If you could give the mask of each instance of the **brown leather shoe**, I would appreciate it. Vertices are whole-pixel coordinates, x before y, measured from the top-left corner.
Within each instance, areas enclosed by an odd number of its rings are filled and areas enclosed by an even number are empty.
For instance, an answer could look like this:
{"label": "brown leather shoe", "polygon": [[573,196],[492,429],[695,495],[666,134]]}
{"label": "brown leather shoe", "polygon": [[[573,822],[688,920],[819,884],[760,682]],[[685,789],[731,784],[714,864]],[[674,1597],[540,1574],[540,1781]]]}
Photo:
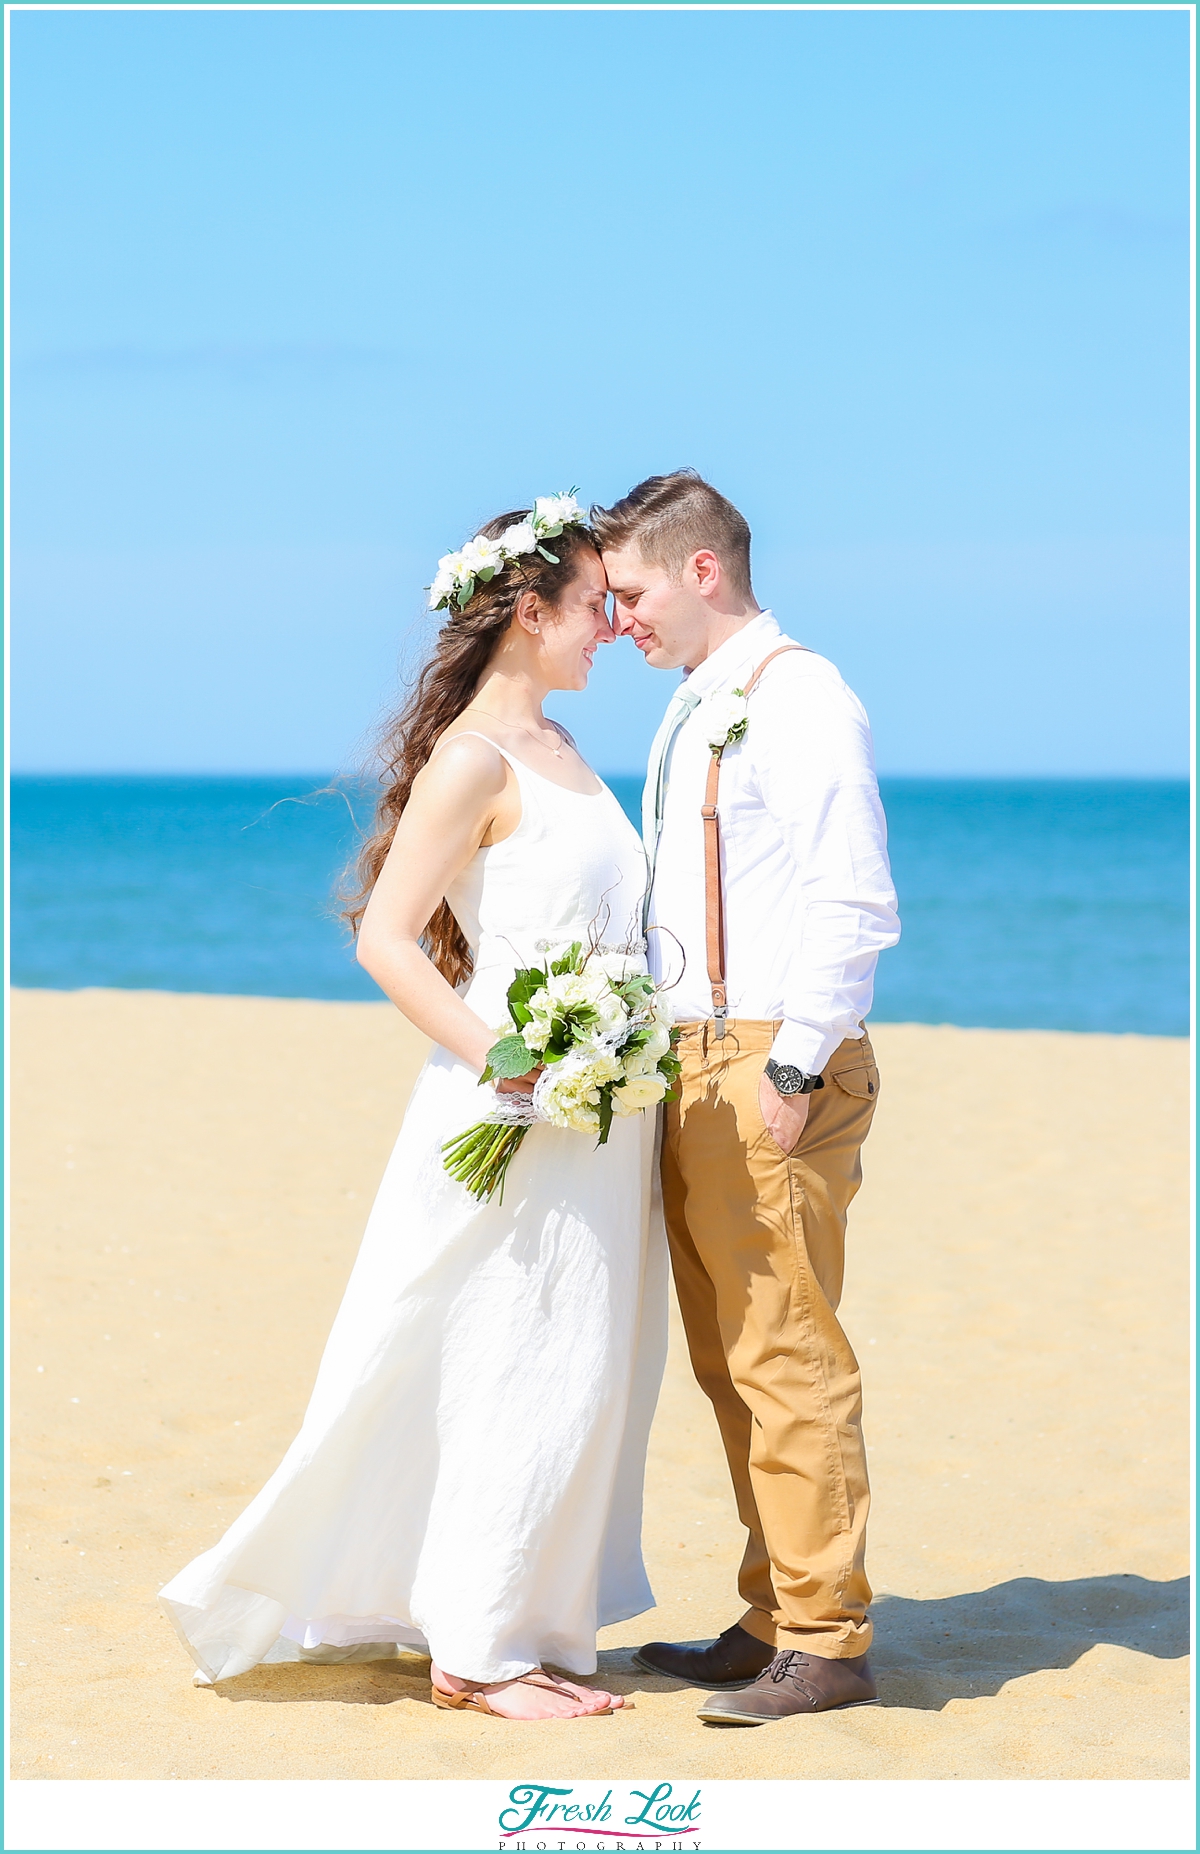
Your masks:
{"label": "brown leather shoe", "polygon": [[632,1658],[637,1666],[652,1672],[667,1675],[700,1686],[745,1686],[766,1669],[775,1657],[774,1647],[760,1641],[738,1625],[733,1625],[708,1646],[703,1648],[654,1641],[637,1650]]}
{"label": "brown leather shoe", "polygon": [[850,1659],[832,1660],[793,1650],[781,1651],[753,1684],[736,1696],[716,1694],[697,1712],[700,1720],[721,1725],[758,1725],[798,1714],[818,1712],[878,1702],[876,1686],[865,1655]]}

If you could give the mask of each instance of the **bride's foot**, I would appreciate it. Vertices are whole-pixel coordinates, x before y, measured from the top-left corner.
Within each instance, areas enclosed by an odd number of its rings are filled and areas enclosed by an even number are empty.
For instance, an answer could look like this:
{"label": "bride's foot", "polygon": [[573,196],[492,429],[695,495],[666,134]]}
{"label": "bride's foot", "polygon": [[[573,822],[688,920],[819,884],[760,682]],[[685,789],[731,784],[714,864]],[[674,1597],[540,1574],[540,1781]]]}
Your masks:
{"label": "bride's foot", "polygon": [[491,1712],[505,1718],[520,1721],[578,1718],[619,1709],[624,1706],[623,1697],[577,1683],[539,1668],[522,1677],[510,1681],[486,1684],[467,1680],[445,1673],[434,1664],[430,1669],[433,1687],[446,1695],[477,1693],[484,1697]]}

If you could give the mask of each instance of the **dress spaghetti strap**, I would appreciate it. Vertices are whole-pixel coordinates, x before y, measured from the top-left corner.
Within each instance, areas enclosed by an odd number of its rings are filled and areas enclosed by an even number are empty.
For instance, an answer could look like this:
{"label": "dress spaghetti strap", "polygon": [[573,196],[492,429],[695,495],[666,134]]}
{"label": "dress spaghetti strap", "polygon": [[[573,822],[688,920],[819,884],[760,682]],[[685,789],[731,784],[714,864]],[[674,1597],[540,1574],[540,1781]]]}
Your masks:
{"label": "dress spaghetti strap", "polygon": [[[477,738],[485,740],[496,749],[510,766],[516,770],[523,764],[517,758],[490,737],[478,730],[462,730],[453,735],[446,733],[440,738],[429,757],[433,758],[449,740],[465,738]],[[524,770],[533,771],[532,767]]]}

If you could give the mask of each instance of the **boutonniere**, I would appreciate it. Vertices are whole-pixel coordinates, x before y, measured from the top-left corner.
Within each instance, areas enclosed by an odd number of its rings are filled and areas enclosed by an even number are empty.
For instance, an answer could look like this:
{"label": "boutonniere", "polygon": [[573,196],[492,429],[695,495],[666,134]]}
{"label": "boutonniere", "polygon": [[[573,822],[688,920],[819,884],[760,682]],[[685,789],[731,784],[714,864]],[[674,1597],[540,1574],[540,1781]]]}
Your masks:
{"label": "boutonniere", "polygon": [[748,725],[748,704],[746,695],[739,687],[727,692],[718,692],[708,698],[705,703],[708,744],[714,755],[720,755],[724,749],[741,741],[745,736]]}

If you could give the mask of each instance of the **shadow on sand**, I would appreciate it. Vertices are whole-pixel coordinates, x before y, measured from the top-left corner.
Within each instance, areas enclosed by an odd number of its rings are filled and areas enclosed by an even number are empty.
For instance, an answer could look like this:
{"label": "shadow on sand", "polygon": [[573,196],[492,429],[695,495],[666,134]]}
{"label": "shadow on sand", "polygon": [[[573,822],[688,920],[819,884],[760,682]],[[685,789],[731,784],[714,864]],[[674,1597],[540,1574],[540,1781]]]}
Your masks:
{"label": "shadow on sand", "polygon": [[[1189,1579],[1157,1583],[1129,1573],[1057,1582],[1021,1577],[982,1591],[929,1601],[882,1595],[873,1606],[876,1634],[872,1657],[884,1706],[938,1712],[951,1700],[995,1695],[1008,1680],[1043,1670],[1069,1668],[1099,1642],[1166,1659],[1183,1657],[1189,1649]],[[429,1703],[428,1659],[403,1652],[390,1659],[326,1664],[293,1662],[262,1666],[211,1689],[220,1697],[234,1702],[387,1704],[406,1699]],[[631,1663],[639,1639],[627,1647],[602,1651],[594,1683],[625,1694],[679,1690],[684,1683],[648,1674]]]}
{"label": "shadow on sand", "polygon": [[[1099,1642],[1166,1659],[1180,1658],[1189,1651],[1189,1579],[1155,1582],[1129,1573],[1057,1582],[1021,1577],[982,1591],[928,1601],[881,1595],[871,1607],[876,1630],[871,1656],[883,1705],[936,1712],[952,1700],[995,1695],[1008,1680],[1043,1670],[1068,1668]],[[644,1690],[670,1691],[683,1683],[630,1670],[629,1649],[601,1653],[598,1679],[616,1690],[629,1669]]]}

